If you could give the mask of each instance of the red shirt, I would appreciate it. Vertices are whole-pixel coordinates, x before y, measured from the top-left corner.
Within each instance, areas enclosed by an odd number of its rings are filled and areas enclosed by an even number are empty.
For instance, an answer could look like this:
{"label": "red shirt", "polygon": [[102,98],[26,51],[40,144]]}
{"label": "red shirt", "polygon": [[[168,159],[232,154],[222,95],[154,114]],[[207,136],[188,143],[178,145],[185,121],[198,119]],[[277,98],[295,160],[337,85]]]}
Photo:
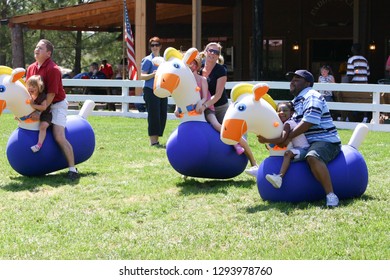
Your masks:
{"label": "red shirt", "polygon": [[26,75],[26,82],[32,75],[40,75],[44,83],[45,87],[45,91],[47,94],[52,93],[56,94],[52,102],[53,104],[61,101],[65,99],[66,97],[62,82],[62,75],[60,70],[58,66],[49,58],[41,65],[41,66],[38,70],[38,64],[39,63],[35,62],[28,67]]}
{"label": "red shirt", "polygon": [[99,70],[104,73],[107,79],[111,79],[113,75],[113,70],[111,65],[107,63],[106,65],[101,65]]}

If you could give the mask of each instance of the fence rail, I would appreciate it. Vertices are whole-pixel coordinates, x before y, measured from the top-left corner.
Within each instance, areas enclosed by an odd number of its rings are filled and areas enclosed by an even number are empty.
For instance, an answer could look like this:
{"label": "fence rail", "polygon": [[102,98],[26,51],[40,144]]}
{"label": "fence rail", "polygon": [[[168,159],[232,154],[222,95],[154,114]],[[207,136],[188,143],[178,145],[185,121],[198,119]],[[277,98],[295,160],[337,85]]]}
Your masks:
{"label": "fence rail", "polygon": [[[116,80],[86,80],[64,79],[63,83],[65,87],[81,88],[90,87],[117,88],[121,88],[121,95],[96,95],[74,94],[68,94],[67,98],[69,102],[83,102],[88,99],[93,100],[98,103],[121,103],[120,110],[114,111],[96,110],[91,114],[103,116],[119,116],[137,118],[145,118],[147,114],[133,110],[129,110],[129,103],[144,103],[142,96],[129,96],[129,89],[134,88],[142,88],[144,81]],[[313,87],[317,90],[329,90],[335,92],[339,92],[372,93],[372,103],[362,103],[328,102],[329,110],[350,111],[372,112],[372,121],[368,125],[370,130],[390,132],[390,124],[379,124],[380,113],[390,114],[390,102],[381,103],[381,94],[383,100],[390,100],[390,85],[382,84],[345,84],[341,83],[327,84],[315,83]],[[290,82],[282,82],[266,81],[270,89],[289,90]],[[335,121],[336,128],[349,129],[354,129],[357,123],[355,122]],[[227,82],[226,87],[229,90],[241,82]],[[69,114],[77,114],[79,110],[73,110],[69,109]],[[175,104],[173,99],[169,97],[168,104]],[[173,120],[175,117],[171,112],[168,117]],[[255,84],[258,82],[252,81],[247,83]],[[383,99],[384,95],[387,99]],[[281,100],[274,100],[277,102]]]}

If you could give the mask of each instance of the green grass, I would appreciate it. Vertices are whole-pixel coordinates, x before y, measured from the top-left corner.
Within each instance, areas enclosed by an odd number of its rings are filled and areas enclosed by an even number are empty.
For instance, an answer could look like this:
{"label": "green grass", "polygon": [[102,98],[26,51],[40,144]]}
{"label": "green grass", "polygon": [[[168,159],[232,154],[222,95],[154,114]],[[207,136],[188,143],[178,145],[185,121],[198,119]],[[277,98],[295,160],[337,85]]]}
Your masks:
{"label": "green grass", "polygon": [[[390,158],[390,133],[370,132],[360,149],[367,162],[369,173],[369,184],[366,192],[361,198],[341,201],[341,207],[332,210],[323,208],[324,201],[294,204],[265,202],[259,196],[255,180],[244,174],[229,180],[192,179],[184,180],[169,164],[164,149],[152,148],[148,145],[146,120],[114,117],[89,117],[96,134],[96,149],[91,159],[77,166],[83,175],[78,183],[70,184],[63,177],[67,169],[39,178],[22,177],[11,168],[6,158],[5,149],[8,137],[17,126],[12,116],[8,114],[1,116],[0,147],[0,258],[18,260],[41,259],[112,259],[171,260],[176,259],[195,260],[228,259],[281,259],[290,260],[313,259],[323,260],[327,259],[374,260],[390,258],[390,178],[389,174]],[[255,141],[254,135],[249,135],[250,146],[259,162],[267,156],[265,149]],[[170,134],[178,125],[178,121],[169,121],[161,143],[165,143]],[[353,131],[340,130],[343,143],[347,143]]]}

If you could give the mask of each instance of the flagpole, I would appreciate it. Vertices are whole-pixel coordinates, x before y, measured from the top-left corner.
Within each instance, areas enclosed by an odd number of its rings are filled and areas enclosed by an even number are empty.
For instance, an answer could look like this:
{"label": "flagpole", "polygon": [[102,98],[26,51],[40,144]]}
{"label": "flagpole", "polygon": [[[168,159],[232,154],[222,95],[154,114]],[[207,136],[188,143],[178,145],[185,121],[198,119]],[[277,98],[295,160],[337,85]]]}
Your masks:
{"label": "flagpole", "polygon": [[126,53],[125,48],[125,28],[126,30],[125,21],[125,4],[128,3],[124,1],[123,4],[123,25],[122,32],[123,36],[122,41],[122,57],[121,61],[122,71],[122,80],[125,80],[126,75],[125,58]]}

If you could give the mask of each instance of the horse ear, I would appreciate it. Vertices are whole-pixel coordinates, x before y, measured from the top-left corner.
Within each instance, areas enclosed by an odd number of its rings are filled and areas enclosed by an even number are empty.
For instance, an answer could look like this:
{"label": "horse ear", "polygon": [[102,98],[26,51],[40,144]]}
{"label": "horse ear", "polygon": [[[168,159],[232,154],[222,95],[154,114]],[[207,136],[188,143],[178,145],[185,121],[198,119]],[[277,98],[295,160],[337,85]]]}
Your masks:
{"label": "horse ear", "polygon": [[152,63],[156,66],[160,66],[164,61],[164,58],[159,56],[160,57],[155,57],[152,59]]}
{"label": "horse ear", "polygon": [[168,47],[164,52],[164,57],[165,61],[169,61],[171,59],[175,58],[182,59],[183,55],[176,49],[172,47]]}
{"label": "horse ear", "polygon": [[14,83],[20,79],[25,75],[25,69],[21,68],[17,68],[13,70],[11,74],[11,81]]}
{"label": "horse ear", "polygon": [[253,92],[255,97],[253,98],[257,101],[258,101],[268,92],[269,88],[269,86],[265,83],[257,83],[253,88]]}
{"label": "horse ear", "polygon": [[188,49],[184,55],[183,59],[182,59],[185,64],[190,65],[190,64],[197,56],[199,52],[198,51],[196,48],[190,48],[189,51]]}
{"label": "horse ear", "polygon": [[277,106],[277,105],[271,96],[268,94],[267,93],[269,89],[269,88],[268,84],[264,83],[258,83],[260,84],[256,84],[253,89],[254,95],[254,99],[257,101],[259,101],[261,97],[262,98],[266,101],[276,110]]}

